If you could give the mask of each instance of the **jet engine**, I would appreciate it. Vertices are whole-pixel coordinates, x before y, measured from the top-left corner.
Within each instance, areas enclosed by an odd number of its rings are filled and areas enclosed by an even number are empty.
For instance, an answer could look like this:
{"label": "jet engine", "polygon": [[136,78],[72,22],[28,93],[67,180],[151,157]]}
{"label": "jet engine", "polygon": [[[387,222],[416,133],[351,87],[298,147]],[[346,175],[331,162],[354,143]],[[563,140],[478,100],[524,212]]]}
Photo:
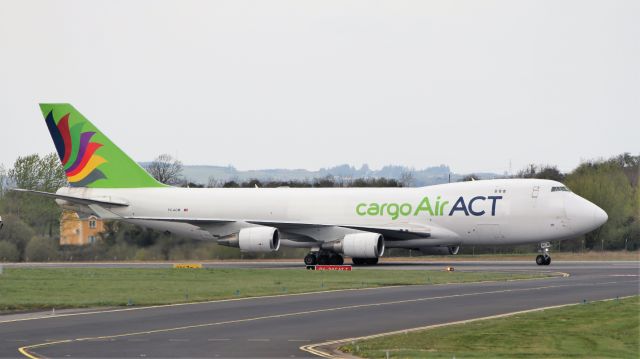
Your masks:
{"label": "jet engine", "polygon": [[322,246],[323,249],[331,250],[355,258],[377,258],[383,255],[385,247],[384,239],[382,234],[365,232],[366,233],[356,233],[344,235],[344,238],[338,241],[327,243]]}
{"label": "jet engine", "polygon": [[278,251],[280,244],[280,235],[278,229],[273,227],[259,226],[261,227],[251,227],[241,229],[238,234],[219,239],[216,242],[221,245],[239,248],[243,251],[248,252],[267,252]]}
{"label": "jet engine", "polygon": [[1,230],[3,226],[3,222],[1,216],[0,218],[0,230]]}
{"label": "jet engine", "polygon": [[431,247],[424,247],[420,248],[420,250],[423,254],[428,255],[456,255],[459,251],[460,247],[458,246],[435,246]]}
{"label": "jet engine", "polygon": [[277,228],[271,227],[252,227],[248,228],[245,228],[239,231],[238,240],[239,247],[242,251],[251,252],[267,252],[278,251],[280,244],[280,236]]}

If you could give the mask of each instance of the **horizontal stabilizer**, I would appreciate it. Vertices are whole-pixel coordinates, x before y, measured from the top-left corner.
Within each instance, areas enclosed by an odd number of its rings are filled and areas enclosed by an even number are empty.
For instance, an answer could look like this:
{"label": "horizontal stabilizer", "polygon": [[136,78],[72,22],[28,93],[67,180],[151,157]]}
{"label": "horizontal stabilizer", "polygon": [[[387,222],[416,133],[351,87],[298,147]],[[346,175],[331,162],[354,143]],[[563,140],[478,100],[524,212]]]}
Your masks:
{"label": "horizontal stabilizer", "polygon": [[101,205],[95,204],[91,204],[87,206],[101,219],[109,220],[122,219],[122,217],[112,212],[107,210],[103,207]]}

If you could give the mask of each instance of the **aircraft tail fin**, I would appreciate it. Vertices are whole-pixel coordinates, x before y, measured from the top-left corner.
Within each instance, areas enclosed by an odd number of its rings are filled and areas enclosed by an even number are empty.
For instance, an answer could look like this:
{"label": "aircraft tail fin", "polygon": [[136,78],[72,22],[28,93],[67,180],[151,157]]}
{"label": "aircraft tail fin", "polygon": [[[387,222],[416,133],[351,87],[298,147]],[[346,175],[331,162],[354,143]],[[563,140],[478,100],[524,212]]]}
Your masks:
{"label": "aircraft tail fin", "polygon": [[39,104],[69,183],[73,187],[104,188],[128,188],[161,187],[167,186],[156,180],[112,142],[96,127],[70,104]]}

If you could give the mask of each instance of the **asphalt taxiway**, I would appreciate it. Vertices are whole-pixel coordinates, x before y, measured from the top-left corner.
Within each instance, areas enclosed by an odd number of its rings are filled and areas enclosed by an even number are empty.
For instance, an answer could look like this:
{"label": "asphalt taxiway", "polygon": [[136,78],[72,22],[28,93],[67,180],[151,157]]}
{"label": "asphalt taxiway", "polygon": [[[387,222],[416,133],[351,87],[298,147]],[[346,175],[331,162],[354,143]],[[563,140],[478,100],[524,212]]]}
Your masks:
{"label": "asphalt taxiway", "polygon": [[[140,308],[130,308],[64,315],[46,315],[38,319],[0,321],[0,356],[5,357],[119,357],[208,357],[314,357],[311,353],[300,350],[301,346],[334,340],[489,316],[543,307],[640,294],[640,262],[556,262],[549,266],[539,267],[529,262],[452,262],[459,269],[491,271],[548,271],[569,273],[569,277],[517,281],[393,287],[372,289],[337,291]],[[448,263],[411,262],[381,265],[379,269],[407,269],[420,270],[441,268]],[[286,268],[300,264],[286,263],[250,264],[271,268]]]}

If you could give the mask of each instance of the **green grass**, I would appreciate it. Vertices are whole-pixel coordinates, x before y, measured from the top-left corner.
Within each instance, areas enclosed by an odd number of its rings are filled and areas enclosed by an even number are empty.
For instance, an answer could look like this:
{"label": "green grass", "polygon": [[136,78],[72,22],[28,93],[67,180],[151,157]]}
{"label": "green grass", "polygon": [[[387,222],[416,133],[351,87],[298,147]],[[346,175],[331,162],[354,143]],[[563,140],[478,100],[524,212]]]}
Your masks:
{"label": "green grass", "polygon": [[387,350],[391,358],[569,358],[640,358],[640,296],[630,298],[610,301],[595,302],[496,319],[492,319],[372,339],[341,347],[341,350],[366,358],[386,358]]}
{"label": "green grass", "polygon": [[309,271],[302,269],[150,269],[128,268],[6,268],[0,276],[0,311],[104,306],[151,305],[280,294],[295,293],[340,289],[402,285],[454,283],[477,281],[520,279],[546,276],[542,274],[512,273],[490,273],[427,271],[402,271],[358,269],[350,272]]}

